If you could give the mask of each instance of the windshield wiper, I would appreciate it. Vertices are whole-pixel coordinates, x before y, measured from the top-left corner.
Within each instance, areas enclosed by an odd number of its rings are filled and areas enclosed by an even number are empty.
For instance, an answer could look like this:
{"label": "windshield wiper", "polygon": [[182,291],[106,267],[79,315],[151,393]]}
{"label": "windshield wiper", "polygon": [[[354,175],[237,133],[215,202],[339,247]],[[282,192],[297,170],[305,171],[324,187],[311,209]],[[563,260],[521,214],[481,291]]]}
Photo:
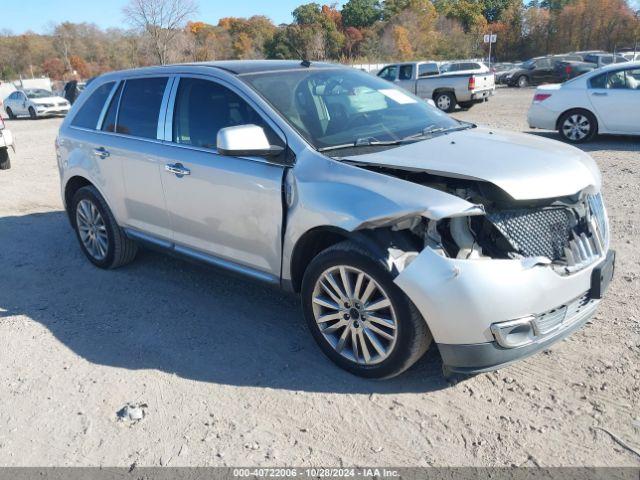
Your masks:
{"label": "windshield wiper", "polygon": [[363,147],[372,146],[389,146],[402,144],[404,140],[399,140],[381,141],[371,138],[360,138],[355,141],[351,143],[318,148],[319,153],[320,152],[351,148]]}
{"label": "windshield wiper", "polygon": [[400,141],[404,142],[413,140],[417,140],[423,138],[430,138],[435,135],[440,134],[456,131],[462,130],[475,127],[475,125],[470,123],[466,123],[453,127],[440,127],[434,128],[428,127],[417,133],[404,138]]}

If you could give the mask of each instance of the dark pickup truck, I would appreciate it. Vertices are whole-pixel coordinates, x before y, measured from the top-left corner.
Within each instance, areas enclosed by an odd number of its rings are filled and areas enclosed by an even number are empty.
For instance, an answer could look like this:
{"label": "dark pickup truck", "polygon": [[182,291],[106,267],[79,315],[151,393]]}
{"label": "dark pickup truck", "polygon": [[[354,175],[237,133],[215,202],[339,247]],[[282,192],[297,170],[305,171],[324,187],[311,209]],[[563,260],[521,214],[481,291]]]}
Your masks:
{"label": "dark pickup truck", "polygon": [[572,61],[568,60],[556,62],[555,66],[556,76],[558,78],[558,82],[563,82],[598,68],[614,63],[622,63],[630,61],[624,57],[625,56],[602,53],[584,55],[583,61]]}

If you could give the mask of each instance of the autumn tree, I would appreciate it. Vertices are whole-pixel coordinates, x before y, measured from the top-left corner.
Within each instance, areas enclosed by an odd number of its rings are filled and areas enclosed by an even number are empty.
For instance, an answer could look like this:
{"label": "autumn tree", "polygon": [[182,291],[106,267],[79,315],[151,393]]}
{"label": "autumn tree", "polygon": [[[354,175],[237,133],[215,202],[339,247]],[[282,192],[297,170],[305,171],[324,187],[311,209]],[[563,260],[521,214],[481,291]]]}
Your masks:
{"label": "autumn tree", "polygon": [[190,17],[197,13],[197,6],[194,0],[130,0],[123,10],[127,22],[144,35],[148,40],[157,60],[161,64],[167,64],[170,55],[172,43],[181,32]]}
{"label": "autumn tree", "polygon": [[382,10],[378,0],[350,0],[343,6],[342,15],[343,23],[345,27],[351,27],[362,28],[371,26],[374,23],[381,18]]}

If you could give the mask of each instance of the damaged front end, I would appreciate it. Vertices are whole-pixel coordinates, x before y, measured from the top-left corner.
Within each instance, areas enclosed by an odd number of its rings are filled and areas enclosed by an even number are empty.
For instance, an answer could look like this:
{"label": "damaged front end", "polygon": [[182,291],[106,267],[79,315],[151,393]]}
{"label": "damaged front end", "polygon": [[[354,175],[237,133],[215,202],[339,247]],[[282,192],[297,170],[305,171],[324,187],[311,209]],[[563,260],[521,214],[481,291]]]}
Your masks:
{"label": "damaged front end", "polygon": [[457,216],[435,220],[424,218],[405,219],[392,227],[396,231],[408,229],[427,246],[443,257],[467,260],[476,259],[501,259],[524,260],[527,265],[548,264],[559,274],[566,275],[579,271],[602,258],[607,253],[609,241],[607,220],[601,194],[587,191],[583,191],[571,196],[540,200],[516,201],[495,186],[486,182],[463,179],[449,178],[423,173],[397,171],[385,169],[385,173],[449,193],[479,207],[485,213],[466,216]]}

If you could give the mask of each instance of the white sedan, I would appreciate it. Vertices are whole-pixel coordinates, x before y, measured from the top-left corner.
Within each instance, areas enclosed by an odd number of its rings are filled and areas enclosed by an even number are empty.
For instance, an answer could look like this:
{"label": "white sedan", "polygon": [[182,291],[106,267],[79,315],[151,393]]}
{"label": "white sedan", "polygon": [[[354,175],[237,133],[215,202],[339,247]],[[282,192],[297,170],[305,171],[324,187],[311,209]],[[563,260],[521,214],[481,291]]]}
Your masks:
{"label": "white sedan", "polygon": [[66,115],[71,107],[70,103],[64,98],[55,95],[50,91],[42,89],[25,89],[14,92],[5,99],[4,106],[6,112],[9,118],[15,118],[22,115],[31,117],[33,120],[39,116]]}
{"label": "white sedan", "polygon": [[550,130],[557,130],[563,139],[572,143],[580,143],[592,140],[596,134],[640,135],[640,61],[621,64],[613,64],[582,75],[562,84],[543,85],[537,88],[528,115],[528,122],[531,127]]}

